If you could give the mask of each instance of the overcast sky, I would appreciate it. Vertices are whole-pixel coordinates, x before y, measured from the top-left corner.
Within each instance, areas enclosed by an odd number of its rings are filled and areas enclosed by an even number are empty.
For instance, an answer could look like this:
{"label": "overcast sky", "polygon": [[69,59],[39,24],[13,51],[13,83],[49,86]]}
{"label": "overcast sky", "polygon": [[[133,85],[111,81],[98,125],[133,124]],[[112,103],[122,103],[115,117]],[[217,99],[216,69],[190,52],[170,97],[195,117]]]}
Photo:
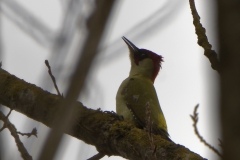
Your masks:
{"label": "overcast sky", "polygon": [[[86,86],[79,99],[86,106],[90,108],[115,111],[115,96],[118,88],[123,80],[128,76],[130,68],[128,49],[121,37],[125,36],[138,47],[147,49],[163,56],[164,60],[161,71],[155,81],[155,86],[163,112],[167,121],[168,129],[171,139],[176,143],[183,145],[193,151],[208,159],[217,160],[218,156],[211,151],[201,143],[194,133],[190,116],[196,104],[200,103],[198,128],[200,133],[209,143],[218,148],[218,138],[220,138],[220,131],[218,121],[218,76],[216,72],[212,70],[209,61],[203,54],[203,49],[198,46],[189,5],[187,0],[156,0],[146,1],[133,0],[129,1],[125,0],[118,0],[110,18],[100,50],[98,57],[94,60],[94,65],[88,78]],[[21,29],[11,19],[9,15],[4,14],[1,16],[2,52],[1,57],[3,64],[2,68],[15,75],[19,78],[36,85],[55,94],[56,94],[44,63],[45,59],[49,59],[51,65],[56,76],[60,91],[66,94],[67,84],[70,74],[74,69],[74,61],[78,55],[74,52],[81,44],[81,36],[85,36],[86,31],[82,28],[78,31],[74,32],[74,37],[68,50],[61,54],[49,44],[37,40]],[[65,1],[54,0],[50,1],[46,0],[17,0],[21,6],[25,8],[30,14],[38,18],[54,35],[61,31],[64,19],[65,5]],[[20,114],[14,111],[10,117],[10,121],[22,132],[30,132],[33,127],[38,127],[38,138],[32,137],[28,139],[23,136],[22,139],[30,154],[36,159],[46,136],[48,132],[48,128],[40,123],[35,122]],[[63,141],[65,143],[58,153],[55,159],[60,160],[74,159],[83,160],[92,156],[97,153],[94,147],[88,145],[76,139],[66,135]],[[196,4],[202,22],[207,31],[208,38],[214,49],[218,52],[216,34],[215,9],[213,0],[198,0]],[[5,159],[10,159],[17,160],[20,156],[18,152],[13,139],[7,130],[0,133],[10,142],[6,145],[6,150]],[[86,1],[83,1],[79,10],[83,15],[82,20],[86,19],[91,8],[91,3],[84,5]],[[113,160],[122,158],[104,156],[104,160]],[[4,113],[9,111],[5,108]],[[80,19],[78,23],[82,23]]]}

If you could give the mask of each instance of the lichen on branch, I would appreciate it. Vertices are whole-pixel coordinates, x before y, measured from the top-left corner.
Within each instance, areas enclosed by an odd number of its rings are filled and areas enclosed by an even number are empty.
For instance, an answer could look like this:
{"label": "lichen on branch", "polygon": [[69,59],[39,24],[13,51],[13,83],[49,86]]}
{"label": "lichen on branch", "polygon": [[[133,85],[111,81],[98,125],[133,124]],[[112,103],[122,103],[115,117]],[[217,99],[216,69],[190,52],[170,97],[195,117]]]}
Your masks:
{"label": "lichen on branch", "polygon": [[[159,135],[152,135],[156,146],[155,155],[152,155],[152,149],[147,132],[141,129],[136,128],[134,125],[124,121],[121,117],[114,113],[110,112],[104,112],[99,109],[97,110],[90,109],[84,106],[79,102],[74,103],[76,105],[73,117],[74,117],[74,121],[72,125],[63,132],[96,147],[99,153],[110,156],[114,155],[121,156],[128,159],[151,159],[156,155],[158,159],[167,159],[167,160],[188,158],[190,160],[202,160],[205,159],[181,145],[166,140]],[[64,100],[63,97],[49,93],[34,85],[26,82],[8,73],[8,72],[0,68],[0,103],[33,119],[42,123],[51,128],[52,126],[52,121],[57,116],[56,113],[61,110],[60,105]]]}

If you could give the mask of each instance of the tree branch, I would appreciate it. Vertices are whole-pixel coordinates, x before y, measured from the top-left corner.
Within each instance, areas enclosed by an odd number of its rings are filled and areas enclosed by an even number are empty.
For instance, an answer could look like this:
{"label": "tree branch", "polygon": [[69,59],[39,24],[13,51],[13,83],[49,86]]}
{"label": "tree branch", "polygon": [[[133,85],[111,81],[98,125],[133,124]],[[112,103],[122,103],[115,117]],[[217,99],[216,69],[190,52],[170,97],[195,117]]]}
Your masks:
{"label": "tree branch", "polygon": [[[64,132],[84,142],[95,146],[100,153],[110,156],[115,155],[121,156],[128,159],[153,159],[151,144],[149,140],[148,133],[145,131],[137,128],[131,124],[122,120],[119,116],[110,112],[103,112],[100,110],[95,110],[87,108],[77,101],[75,104],[76,105],[73,117],[74,117],[74,124],[70,128],[66,128]],[[49,93],[34,85],[21,80],[2,69],[0,69],[0,103],[33,119],[42,123],[51,128],[52,121],[55,117],[57,112],[62,109],[60,105],[65,99],[60,96]],[[204,160],[199,155],[180,145],[166,140],[157,135],[152,135],[152,137],[156,146],[156,155],[158,159],[182,159],[186,158],[190,160]]]}
{"label": "tree branch", "polygon": [[190,115],[190,116],[192,119],[194,123],[193,122],[194,131],[197,136],[202,143],[215,153],[220,157],[222,157],[221,153],[214,147],[203,138],[203,136],[201,136],[199,132],[197,127],[198,119],[198,115],[197,110],[199,106],[199,104],[197,104],[194,109],[193,115]]}
{"label": "tree branch", "polygon": [[4,123],[3,127],[2,128],[1,130],[0,128],[0,133],[4,128],[8,128],[8,129],[13,137],[14,137],[16,144],[20,153],[21,153],[21,157],[25,160],[32,160],[32,158],[27,151],[20,139],[18,135],[17,130],[14,125],[10,122],[7,116],[5,116],[0,110],[0,121],[1,119]]}
{"label": "tree branch", "polygon": [[28,133],[16,132],[22,136],[27,136],[28,138],[32,136],[32,135],[36,137],[37,137],[37,129],[35,128],[34,127],[30,133]]}
{"label": "tree branch", "polygon": [[212,48],[212,46],[208,41],[208,39],[206,35],[206,31],[204,27],[202,25],[200,21],[200,16],[198,14],[196,9],[194,0],[189,0],[190,7],[192,12],[193,20],[193,25],[194,23],[196,33],[198,38],[198,42],[199,46],[203,47],[204,51],[204,55],[208,58],[211,64],[212,68],[213,69],[219,72],[220,72],[220,64],[218,59],[217,54],[214,50],[210,49]]}

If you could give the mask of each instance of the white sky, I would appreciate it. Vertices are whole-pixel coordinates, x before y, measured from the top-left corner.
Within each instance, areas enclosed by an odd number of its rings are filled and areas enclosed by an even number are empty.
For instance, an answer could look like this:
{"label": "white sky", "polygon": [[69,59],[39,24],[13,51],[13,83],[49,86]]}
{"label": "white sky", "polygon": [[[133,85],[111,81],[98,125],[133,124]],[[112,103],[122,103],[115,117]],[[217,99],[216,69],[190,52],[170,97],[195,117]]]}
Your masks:
{"label": "white sky", "polygon": [[[95,65],[92,69],[92,73],[89,77],[87,88],[82,94],[80,100],[86,106],[92,108],[100,108],[103,110],[111,110],[115,111],[115,96],[118,88],[122,81],[128,76],[130,65],[128,54],[128,48],[120,37],[125,36],[140,48],[145,48],[162,55],[164,59],[161,70],[155,82],[155,86],[167,123],[170,136],[174,142],[183,145],[193,151],[208,159],[217,160],[218,156],[211,151],[200,142],[194,133],[190,117],[196,104],[200,103],[200,108],[198,109],[199,119],[198,127],[201,134],[209,143],[218,148],[218,138],[220,138],[220,131],[218,121],[217,98],[217,73],[212,70],[208,60],[203,54],[203,49],[198,46],[189,6],[187,0],[173,0],[168,6],[169,8],[163,7],[156,17],[160,19],[159,23],[153,20],[145,24],[138,24],[152,14],[169,1],[162,1],[156,0],[148,1],[130,0],[132,1],[123,0],[118,2],[110,21],[103,45],[108,47],[97,59],[94,63]],[[44,63],[45,59],[49,59],[52,53],[52,49],[42,47],[7,18],[2,15],[2,31],[3,51],[2,60],[4,69],[20,78],[52,92],[57,93],[54,89],[45,86],[43,80],[51,84],[50,78],[42,78],[42,76],[49,77]],[[56,0],[49,1],[47,0],[18,0],[19,3],[25,7],[49,27],[56,32],[60,27],[63,14],[60,1]],[[37,123],[27,125],[30,120],[24,116],[14,111],[9,118],[21,132],[30,132],[33,127],[38,127],[38,138],[32,137],[28,139],[24,137],[21,138],[31,155],[36,159],[41,146],[48,131],[44,125]],[[88,158],[97,153],[93,146],[88,146],[74,138],[65,135],[65,145],[54,159],[59,160],[76,159],[80,160]],[[216,31],[214,18],[215,10],[213,0],[203,0],[195,2],[203,24],[206,29],[209,40],[215,50],[217,51]],[[7,151],[5,159],[19,159],[19,155],[13,139],[6,129],[1,133],[9,142],[6,148]],[[66,77],[57,79],[61,93],[65,91],[67,86],[63,83],[67,81]],[[65,65],[70,63],[74,57],[68,57],[68,62],[64,62],[64,66],[67,73],[70,67]],[[104,160],[122,159],[123,158],[112,157],[108,158],[107,155]],[[170,13],[170,7],[176,7]],[[132,33],[127,32],[134,27]],[[168,15],[168,17],[161,19],[164,15]],[[146,30],[140,28],[144,25]],[[115,51],[118,46],[120,51]],[[136,34],[142,32],[141,36]],[[54,59],[50,64],[54,63]]]}

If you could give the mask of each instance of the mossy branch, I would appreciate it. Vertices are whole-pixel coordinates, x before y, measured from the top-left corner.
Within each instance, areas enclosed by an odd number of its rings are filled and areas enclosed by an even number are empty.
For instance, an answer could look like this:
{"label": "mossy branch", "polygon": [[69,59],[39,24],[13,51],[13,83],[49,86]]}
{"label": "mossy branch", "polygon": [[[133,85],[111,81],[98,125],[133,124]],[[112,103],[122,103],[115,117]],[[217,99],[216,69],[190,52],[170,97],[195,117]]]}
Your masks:
{"label": "mossy branch", "polygon": [[[76,102],[76,109],[73,116],[75,120],[71,127],[67,128],[64,132],[84,142],[95,146],[100,153],[110,156],[113,155],[121,156],[128,159],[149,159],[153,159],[151,144],[149,140],[148,133],[145,131],[137,128],[131,124],[122,120],[118,115],[110,112],[104,112],[100,110],[95,110],[87,108],[79,102]],[[61,96],[55,95],[43,90],[35,85],[26,82],[10,74],[4,70],[0,68],[0,103],[33,119],[42,123],[51,128],[53,119],[56,118],[58,111],[61,110],[60,105],[64,100]],[[203,160],[203,158],[197,154],[182,146],[166,140],[157,135],[152,135],[156,146],[155,156],[156,155],[158,159],[180,159],[199,160]]]}

